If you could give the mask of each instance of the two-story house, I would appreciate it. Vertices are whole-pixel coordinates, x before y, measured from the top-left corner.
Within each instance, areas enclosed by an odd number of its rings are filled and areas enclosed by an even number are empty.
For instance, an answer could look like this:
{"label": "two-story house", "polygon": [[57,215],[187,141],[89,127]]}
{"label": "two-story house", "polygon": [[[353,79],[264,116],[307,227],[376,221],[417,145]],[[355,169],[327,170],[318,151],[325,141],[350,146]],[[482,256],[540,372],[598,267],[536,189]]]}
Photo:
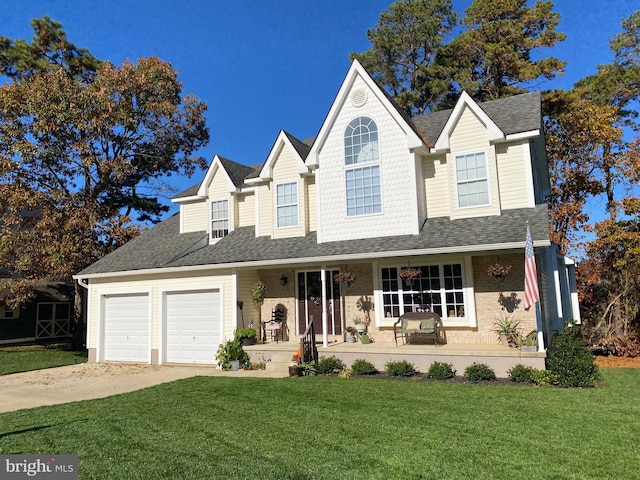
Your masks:
{"label": "two-story house", "polygon": [[[512,314],[526,333],[537,329],[540,351],[567,319],[579,320],[572,261],[561,255],[549,239],[548,212],[544,199],[549,187],[539,93],[531,93],[479,104],[463,92],[454,109],[409,118],[354,60],[316,137],[304,142],[281,130],[263,165],[249,167],[216,155],[201,182],[174,198],[181,211],[84,270],[75,276],[88,291],[87,345],[91,361],[132,361],[153,363],[214,363],[218,344],[232,337],[236,327],[268,319],[277,304],[286,310],[288,338],[295,340],[312,321],[323,345],[343,341],[344,330],[357,318],[370,317],[369,329],[377,344],[394,343],[393,324],[404,311],[433,310],[441,316],[448,344],[496,344],[495,317]],[[524,312],[524,255],[527,224],[533,239],[541,300],[536,307]],[[259,280],[266,285],[266,297],[260,313],[254,309],[249,291]],[[488,267],[496,262],[512,268],[502,283],[488,275]],[[407,266],[421,270],[413,282],[400,279],[400,272]],[[337,282],[336,273],[351,273],[353,282]]]}

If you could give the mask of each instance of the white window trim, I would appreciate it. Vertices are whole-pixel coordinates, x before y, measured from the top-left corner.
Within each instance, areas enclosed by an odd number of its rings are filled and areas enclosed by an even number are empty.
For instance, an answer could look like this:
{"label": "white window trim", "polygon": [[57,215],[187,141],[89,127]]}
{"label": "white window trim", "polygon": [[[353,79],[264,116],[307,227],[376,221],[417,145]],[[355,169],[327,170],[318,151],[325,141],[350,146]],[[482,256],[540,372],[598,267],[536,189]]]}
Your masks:
{"label": "white window trim", "polygon": [[[299,184],[297,180],[292,181],[288,181],[280,182],[276,183],[274,191],[274,202],[275,204],[274,213],[275,229],[282,230],[294,228],[298,228],[300,225],[300,197]],[[296,197],[296,204],[290,204],[278,205],[278,187],[286,185],[290,185],[288,184],[295,185]],[[296,205],[296,225],[279,226],[279,220],[278,209],[281,207],[290,207]]]}
{"label": "white window trim", "polygon": [[[463,283],[462,290],[464,297],[464,305],[465,317],[452,317],[442,316],[441,319],[444,327],[466,327],[473,328],[477,326],[477,320],[475,314],[475,306],[472,263],[471,257],[464,257],[429,259],[412,261],[416,266],[427,265],[432,266],[437,265],[439,269],[439,273],[442,287],[440,292],[443,308],[445,308],[446,302],[446,291],[444,288],[443,276],[444,274],[443,265],[459,264],[462,268],[462,277]],[[375,281],[374,287],[377,304],[383,307],[378,309],[376,322],[379,327],[390,327],[397,321],[398,317],[386,317],[384,310],[384,295],[381,271],[384,268],[397,268],[398,272],[407,265],[399,263],[381,263],[375,265],[374,275]],[[402,288],[398,291],[400,307],[404,307],[402,296],[403,292],[401,283],[398,284]],[[398,279],[399,282],[405,282],[401,279]]]}
{"label": "white window trim", "polygon": [[[211,199],[209,202],[209,236],[210,240],[214,241],[218,241],[226,236],[230,233],[231,229],[231,223],[230,219],[231,215],[231,202],[226,198],[220,198],[218,199]],[[227,232],[221,237],[214,237],[213,221],[212,215],[213,211],[212,204],[218,202],[227,202],[227,219],[226,217],[227,225]],[[217,222],[225,220],[223,219],[216,219]]]}
{"label": "white window trim", "polygon": [[[344,182],[343,186],[345,219],[350,219],[381,215],[384,213],[383,202],[382,181],[383,177],[381,160],[383,147],[382,148],[381,132],[375,119],[367,115],[360,115],[353,118],[348,122],[342,137],[343,147],[342,146],[343,158],[343,176]],[[378,165],[379,172],[380,206],[380,211],[368,213],[349,215],[348,211],[347,196],[347,172],[370,167]],[[348,164],[346,163],[345,144],[346,130],[352,122],[359,118],[368,118],[376,125],[378,160],[359,162]]]}
{"label": "white window trim", "polygon": [[[345,218],[349,219],[366,217],[373,216],[382,215],[384,211],[383,209],[382,180],[382,167],[378,161],[373,163],[355,164],[358,166],[350,166],[344,169],[344,197],[345,201],[344,205],[345,211]],[[349,215],[348,211],[347,196],[347,177],[347,172],[365,168],[373,167],[376,166],[379,168],[379,173],[380,205],[380,211],[374,211],[374,212]]]}
{"label": "white window trim", "polygon": [[[453,160],[454,189],[455,201],[455,208],[458,210],[466,210],[492,207],[492,201],[491,180],[489,164],[489,152],[486,150],[471,150],[473,151],[461,152],[452,154]],[[457,170],[457,159],[459,157],[471,154],[478,154],[483,152],[485,156],[485,163],[488,199],[488,203],[479,205],[466,206],[464,207],[460,206],[459,197],[459,189],[458,189],[460,182],[458,179]]]}

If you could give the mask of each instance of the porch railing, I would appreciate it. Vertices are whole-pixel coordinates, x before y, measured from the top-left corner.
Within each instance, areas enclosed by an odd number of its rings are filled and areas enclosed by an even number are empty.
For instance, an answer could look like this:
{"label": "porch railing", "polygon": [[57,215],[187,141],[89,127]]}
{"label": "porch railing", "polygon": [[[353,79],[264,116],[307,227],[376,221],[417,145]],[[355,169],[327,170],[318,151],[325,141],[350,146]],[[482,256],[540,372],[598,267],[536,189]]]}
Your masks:
{"label": "porch railing", "polygon": [[301,360],[302,362],[307,363],[313,361],[317,363],[318,359],[318,351],[315,342],[315,331],[313,321],[308,326],[304,334],[300,340],[300,350],[302,359]]}

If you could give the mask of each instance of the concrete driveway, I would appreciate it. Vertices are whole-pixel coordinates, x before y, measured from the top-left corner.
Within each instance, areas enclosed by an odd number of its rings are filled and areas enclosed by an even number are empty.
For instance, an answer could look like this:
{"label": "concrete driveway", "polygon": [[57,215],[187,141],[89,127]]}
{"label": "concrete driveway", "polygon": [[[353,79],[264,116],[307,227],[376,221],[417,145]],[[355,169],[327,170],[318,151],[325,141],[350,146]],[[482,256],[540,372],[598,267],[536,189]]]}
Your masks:
{"label": "concrete driveway", "polygon": [[83,400],[95,399],[133,391],[174,380],[196,376],[270,377],[278,377],[282,375],[266,370],[244,371],[231,372],[219,370],[214,366],[160,366],[107,363],[84,363],[75,365],[15,374],[0,376],[0,413],[29,408],[66,403]]}

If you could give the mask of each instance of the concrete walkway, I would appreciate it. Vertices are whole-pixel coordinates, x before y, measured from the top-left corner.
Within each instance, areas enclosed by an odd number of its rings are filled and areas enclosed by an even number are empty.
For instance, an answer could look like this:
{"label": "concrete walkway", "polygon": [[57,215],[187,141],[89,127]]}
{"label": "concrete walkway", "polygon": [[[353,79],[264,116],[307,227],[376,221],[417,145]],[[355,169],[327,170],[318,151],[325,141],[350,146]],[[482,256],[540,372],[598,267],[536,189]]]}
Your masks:
{"label": "concrete walkway", "polygon": [[220,370],[213,366],[158,366],[131,364],[101,363],[85,363],[75,365],[0,376],[0,413],[24,409],[106,397],[117,394],[125,393],[171,381],[196,376],[269,377],[283,377],[281,373],[265,370],[240,371],[234,372]]}

